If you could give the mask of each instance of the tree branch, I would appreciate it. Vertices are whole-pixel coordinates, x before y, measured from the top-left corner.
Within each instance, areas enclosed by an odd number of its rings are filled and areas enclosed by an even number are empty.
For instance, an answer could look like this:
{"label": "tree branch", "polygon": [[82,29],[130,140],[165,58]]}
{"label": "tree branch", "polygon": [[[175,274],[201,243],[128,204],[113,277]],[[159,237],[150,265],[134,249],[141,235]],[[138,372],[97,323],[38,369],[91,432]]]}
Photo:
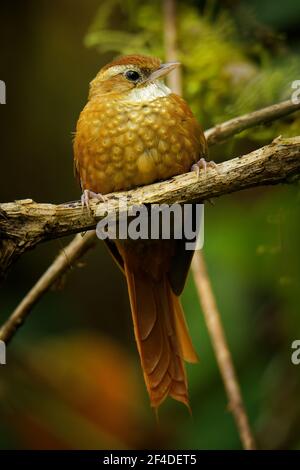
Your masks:
{"label": "tree branch", "polygon": [[[22,200],[15,203],[0,204],[0,277],[4,276],[7,270],[13,262],[17,260],[20,255],[42,241],[93,228],[96,220],[92,217],[87,217],[86,213],[82,214],[78,202],[73,203],[66,205],[36,204],[31,200]],[[288,115],[300,109],[300,104],[293,104],[290,100],[267,107],[262,109],[228,121],[209,129],[205,133],[209,145],[213,145],[224,140],[245,129],[271,121]],[[56,222],[62,214],[64,220],[58,223],[57,232],[55,229]],[[22,218],[24,217],[26,223],[22,228]],[[36,219],[40,219],[38,224]],[[27,233],[27,228],[31,229]],[[211,194],[208,198],[214,196]],[[265,184],[263,180],[261,184]]]}
{"label": "tree branch", "polygon": [[127,209],[120,209],[119,204],[120,198],[127,197],[128,209],[133,206],[144,204],[167,204],[202,201],[255,186],[288,182],[296,175],[300,175],[300,136],[288,139],[278,138],[273,143],[248,154],[219,164],[218,171],[208,170],[206,175],[202,173],[198,180],[193,172],[175,177],[169,180],[142,187],[126,192],[120,192],[108,195],[108,201],[104,203],[91,201],[91,214],[82,209],[79,201],[57,205],[40,203],[36,203],[30,199],[0,204],[0,275],[4,275],[9,266],[23,253],[44,241],[95,228],[97,222],[103,218],[107,209],[109,214],[113,212],[118,215]]}

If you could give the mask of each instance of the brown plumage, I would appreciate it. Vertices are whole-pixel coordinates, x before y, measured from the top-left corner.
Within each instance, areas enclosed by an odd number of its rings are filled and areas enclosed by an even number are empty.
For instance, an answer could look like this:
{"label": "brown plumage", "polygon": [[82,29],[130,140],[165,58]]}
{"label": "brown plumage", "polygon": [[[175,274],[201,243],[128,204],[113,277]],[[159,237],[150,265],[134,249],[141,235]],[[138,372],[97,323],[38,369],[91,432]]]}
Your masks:
{"label": "brown plumage", "polygon": [[[123,190],[165,179],[189,171],[192,165],[207,154],[207,146],[203,132],[184,100],[171,92],[159,79],[176,65],[161,64],[159,59],[142,56],[125,56],[103,67],[91,84],[89,100],[78,120],[74,145],[75,170],[80,180],[82,189],[104,194],[114,191]],[[158,407],[168,395],[188,405],[188,389],[184,361],[197,362],[197,356],[192,345],[178,296],[183,288],[191,258],[191,252],[184,252],[184,241],[172,240],[119,240],[108,245],[123,268],[127,281],[136,340],[147,388],[152,406]]]}

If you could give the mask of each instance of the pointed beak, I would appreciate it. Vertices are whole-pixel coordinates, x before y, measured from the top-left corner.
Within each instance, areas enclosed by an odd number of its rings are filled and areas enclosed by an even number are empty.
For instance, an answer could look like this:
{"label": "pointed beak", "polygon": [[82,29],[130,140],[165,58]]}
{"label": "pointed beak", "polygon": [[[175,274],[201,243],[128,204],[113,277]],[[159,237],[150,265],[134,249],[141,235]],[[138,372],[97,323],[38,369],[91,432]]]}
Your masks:
{"label": "pointed beak", "polygon": [[162,78],[170,72],[177,67],[181,65],[179,62],[170,62],[162,64],[161,64],[159,68],[153,72],[151,74],[147,79],[147,82]]}

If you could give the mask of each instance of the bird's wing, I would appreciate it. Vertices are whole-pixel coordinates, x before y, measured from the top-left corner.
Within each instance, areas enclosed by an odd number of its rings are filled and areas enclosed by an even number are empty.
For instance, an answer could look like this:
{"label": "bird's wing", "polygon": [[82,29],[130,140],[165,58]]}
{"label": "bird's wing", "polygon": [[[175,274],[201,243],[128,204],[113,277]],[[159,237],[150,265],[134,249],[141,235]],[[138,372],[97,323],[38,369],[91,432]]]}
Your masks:
{"label": "bird's wing", "polygon": [[[187,277],[194,252],[193,250],[186,250],[186,243],[190,240],[184,239],[174,241],[176,242],[175,253],[171,261],[171,267],[168,278],[174,293],[178,296],[182,293]],[[172,98],[180,109],[184,111],[184,117],[181,119],[191,120],[191,138],[196,139],[198,147],[198,154],[197,159],[206,158],[208,157],[208,148],[204,133],[200,125],[195,118],[186,102],[179,96],[175,94],[171,94]],[[196,205],[193,203],[192,212],[192,220],[193,226],[196,226]],[[180,125],[177,130],[180,132]]]}

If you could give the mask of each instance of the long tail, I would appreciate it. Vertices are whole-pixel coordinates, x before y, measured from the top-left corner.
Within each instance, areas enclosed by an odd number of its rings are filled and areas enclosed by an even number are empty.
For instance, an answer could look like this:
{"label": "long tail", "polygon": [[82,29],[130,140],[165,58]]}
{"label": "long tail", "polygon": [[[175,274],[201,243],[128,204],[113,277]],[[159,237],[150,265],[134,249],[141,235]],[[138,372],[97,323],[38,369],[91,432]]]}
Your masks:
{"label": "long tail", "polygon": [[198,358],[192,344],[185,320],[184,315],[179,299],[172,291],[165,275],[159,283],[148,275],[140,272],[136,273],[129,269],[125,261],[125,269],[131,306],[135,336],[143,370],[145,381],[152,406],[157,408],[168,395],[181,402],[189,407],[188,387],[184,361],[197,362]]}

